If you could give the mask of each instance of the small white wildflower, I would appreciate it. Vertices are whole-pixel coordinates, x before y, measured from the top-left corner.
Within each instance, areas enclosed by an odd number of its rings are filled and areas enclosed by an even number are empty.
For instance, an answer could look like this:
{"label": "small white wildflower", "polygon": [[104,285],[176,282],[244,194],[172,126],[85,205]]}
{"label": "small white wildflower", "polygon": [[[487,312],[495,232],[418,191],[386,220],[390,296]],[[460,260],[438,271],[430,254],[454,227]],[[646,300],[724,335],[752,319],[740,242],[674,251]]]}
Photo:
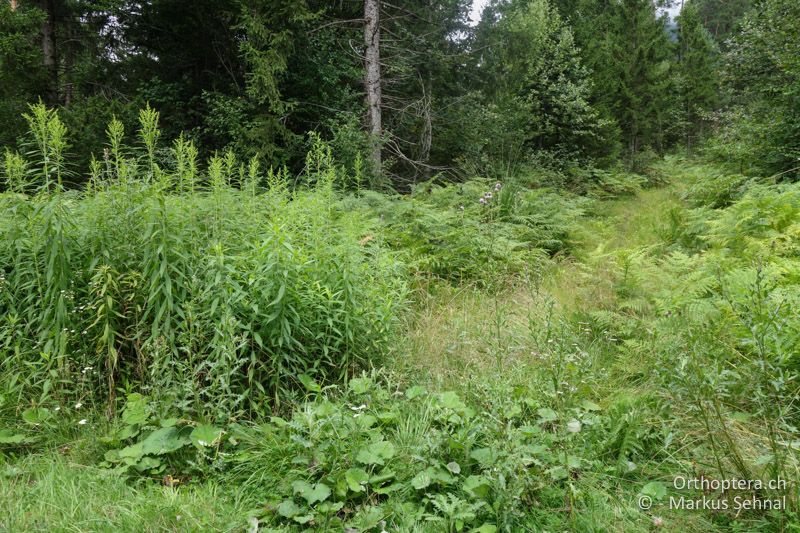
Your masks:
{"label": "small white wildflower", "polygon": [[79,409],[81,408],[83,404],[81,402],[77,402],[79,403],[76,403],[74,407],[75,409]]}
{"label": "small white wildflower", "polygon": [[662,518],[657,516],[654,517],[653,518],[653,526],[657,527],[661,527],[665,524]]}
{"label": "small white wildflower", "polygon": [[502,184],[499,182],[498,181],[495,185],[495,191],[500,191],[502,187]]}
{"label": "small white wildflower", "polygon": [[574,419],[567,423],[567,431],[571,433],[578,433],[582,430],[582,425],[580,421]]}
{"label": "small white wildflower", "polygon": [[350,409],[354,411],[360,411],[365,409],[368,407],[364,404],[361,405],[356,407],[355,406],[351,406]]}
{"label": "small white wildflower", "polygon": [[78,425],[83,425],[87,424],[87,419],[81,419],[78,423]]}
{"label": "small white wildflower", "polygon": [[59,410],[60,412],[60,406],[58,406],[54,408],[54,411],[58,412]]}

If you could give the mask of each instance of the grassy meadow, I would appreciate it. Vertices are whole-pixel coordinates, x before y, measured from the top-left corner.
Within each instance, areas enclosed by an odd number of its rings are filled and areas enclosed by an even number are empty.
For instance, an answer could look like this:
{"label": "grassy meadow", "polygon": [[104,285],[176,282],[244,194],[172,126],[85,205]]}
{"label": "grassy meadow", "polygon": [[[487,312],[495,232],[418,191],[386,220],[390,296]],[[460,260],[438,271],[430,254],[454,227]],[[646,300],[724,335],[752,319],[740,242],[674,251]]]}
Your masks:
{"label": "grassy meadow", "polygon": [[[27,155],[6,154],[0,217],[0,531],[405,531],[458,532],[537,531],[797,531],[799,527],[800,221],[800,184],[767,177],[745,177],[719,165],[673,155],[652,163],[639,175],[615,169],[586,175],[579,191],[536,168],[448,183],[430,180],[404,196],[367,187],[359,167],[340,166],[331,148],[317,138],[299,177],[224,153],[201,162],[191,141],[159,139],[158,114],[146,108],[136,133],[112,121],[103,160],[94,160],[86,187],[70,187],[72,169],[63,161],[64,129],[56,113],[36,105],[28,116],[33,142]],[[784,499],[782,509],[675,509],[672,498],[730,500],[735,496],[676,486],[677,478],[786,480],[786,488],[740,490],[741,498]]]}

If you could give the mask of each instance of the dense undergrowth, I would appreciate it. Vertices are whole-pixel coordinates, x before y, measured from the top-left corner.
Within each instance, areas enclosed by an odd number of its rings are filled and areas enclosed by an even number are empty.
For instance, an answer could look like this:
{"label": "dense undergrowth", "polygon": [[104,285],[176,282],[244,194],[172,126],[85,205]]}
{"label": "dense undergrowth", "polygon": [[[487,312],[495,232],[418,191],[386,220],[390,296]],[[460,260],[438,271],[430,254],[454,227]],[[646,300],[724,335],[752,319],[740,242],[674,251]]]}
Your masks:
{"label": "dense undergrowth", "polygon": [[0,344],[8,355],[3,361],[3,379],[13,405],[37,398],[32,407],[45,410],[49,403],[108,404],[113,412],[117,390],[134,389],[161,398],[163,403],[191,414],[230,418],[277,399],[292,389],[300,372],[334,382],[385,351],[404,295],[404,279],[395,272],[401,266],[381,247],[358,242],[371,227],[361,212],[344,211],[334,190],[338,177],[323,148],[309,155],[309,186],[290,191],[285,174],[261,175],[256,164],[240,165],[230,153],[210,160],[204,173],[197,171],[196,150],[180,138],[169,154],[175,165],[167,170],[156,161],[157,115],[149,110],[142,113],[143,153],[127,155],[120,123],[110,124],[107,159],[94,165],[91,186],[85,191],[64,190],[60,180],[65,168],[56,147],[63,142],[59,118],[37,106],[29,118],[36,143],[31,164],[10,153],[7,157],[9,192],[2,197],[2,277]]}
{"label": "dense undergrowth", "polygon": [[[539,170],[457,184],[424,183],[403,197],[362,190],[358,173],[337,167],[324,143],[317,144],[300,179],[240,163],[230,154],[211,159],[202,171],[190,144],[178,139],[171,150],[158,150],[156,116],[145,110],[137,148],[124,148],[120,126],[110,125],[107,156],[93,166],[91,187],[81,191],[63,189],[63,131],[56,116],[36,107],[30,117],[35,143],[27,157],[7,154],[0,220],[2,393],[0,525],[8,530],[191,530],[508,531],[645,531],[664,526],[672,530],[788,531],[798,527],[798,410],[800,186],[740,176],[676,157],[653,166],[645,176],[592,171],[571,192]],[[703,496],[703,492],[675,489],[674,477],[786,479],[787,489],[742,493],[749,498],[786,498],[783,510],[703,511],[670,508],[670,498]],[[642,496],[653,502],[652,509],[639,508]]]}

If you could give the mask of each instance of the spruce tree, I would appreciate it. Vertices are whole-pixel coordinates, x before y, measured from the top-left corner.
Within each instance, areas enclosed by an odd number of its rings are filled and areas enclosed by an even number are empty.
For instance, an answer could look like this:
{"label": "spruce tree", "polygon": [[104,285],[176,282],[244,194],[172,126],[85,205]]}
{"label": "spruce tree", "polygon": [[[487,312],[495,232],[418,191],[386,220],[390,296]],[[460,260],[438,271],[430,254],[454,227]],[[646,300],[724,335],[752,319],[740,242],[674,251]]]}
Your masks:
{"label": "spruce tree", "polygon": [[704,26],[711,34],[720,47],[727,48],[726,41],[738,31],[744,14],[754,6],[755,0],[691,0]]}
{"label": "spruce tree", "polygon": [[664,19],[658,17],[652,0],[623,0],[612,5],[614,14],[611,25],[614,40],[611,44],[612,59],[618,79],[609,81],[617,90],[609,91],[608,96],[612,98],[611,109],[622,129],[629,156],[633,158],[643,147],[649,146],[659,151],[663,150],[664,130],[669,113],[670,77],[670,60],[672,44],[669,40]]}
{"label": "spruce tree", "polygon": [[693,1],[684,6],[678,19],[678,45],[679,53],[677,69],[678,73],[677,77],[681,100],[681,112],[684,123],[684,137],[687,149],[691,150],[695,140],[703,135],[704,116],[716,106],[718,101],[716,63],[717,51],[711,35],[703,26],[698,10]]}
{"label": "spruce tree", "polygon": [[548,0],[509,2],[497,23],[489,40],[486,66],[491,82],[485,89],[494,102],[500,103],[505,113],[517,115],[516,125],[529,150],[547,150],[559,152],[566,160],[597,155],[601,126],[600,114],[590,105],[591,85],[589,72],[583,64],[571,30]]}

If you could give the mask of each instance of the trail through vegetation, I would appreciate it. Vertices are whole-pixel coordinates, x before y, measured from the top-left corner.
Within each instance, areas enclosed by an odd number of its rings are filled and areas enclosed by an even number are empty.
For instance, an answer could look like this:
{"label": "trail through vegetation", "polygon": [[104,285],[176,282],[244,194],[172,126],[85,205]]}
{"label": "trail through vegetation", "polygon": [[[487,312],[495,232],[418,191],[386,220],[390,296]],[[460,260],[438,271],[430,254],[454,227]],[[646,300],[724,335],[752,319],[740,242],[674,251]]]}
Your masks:
{"label": "trail through vegetation", "polygon": [[[40,432],[4,432],[3,442],[36,450],[4,465],[0,502],[7,530],[239,530],[252,527],[333,529],[420,531],[507,530],[646,531],[665,526],[672,531],[781,530],[793,516],[785,512],[757,511],[736,514],[670,508],[670,498],[697,497],[698,492],[675,489],[675,476],[702,476],[716,468],[731,475],[797,477],[797,456],[774,408],[772,386],[760,389],[757,372],[781,372],[766,358],[748,371],[725,351],[744,345],[731,325],[718,324],[722,304],[703,308],[707,295],[717,293],[712,277],[701,291],[687,291],[685,278],[697,285],[707,254],[727,253],[731,245],[698,248],[690,216],[704,216],[703,232],[760,191],[756,183],[731,194],[732,179],[714,168],[672,157],[650,170],[651,186],[585,204],[563,235],[564,251],[497,278],[498,255],[484,255],[491,277],[454,285],[420,276],[411,295],[413,309],[400,327],[407,332],[378,368],[351,379],[345,388],[321,385],[309,376],[300,376],[304,399],[293,411],[255,424],[230,422],[222,426],[159,413],[156,401],[136,393],[128,394],[119,421],[81,420],[80,404],[29,408],[22,417]],[[734,194],[732,204],[711,214],[692,206],[708,203],[709,181],[722,181],[713,198]],[[762,266],[750,268],[744,264],[743,294],[758,292]],[[730,365],[724,389],[705,385],[712,376],[725,375],[708,363]],[[415,194],[411,202],[425,202],[454,193],[447,188]],[[780,287],[792,279],[777,277],[764,298],[783,298]],[[496,212],[477,231],[499,233]],[[739,305],[758,305],[744,300],[727,300],[733,322]],[[788,204],[800,209],[796,187],[786,190]],[[779,327],[797,328],[794,308]],[[53,423],[66,410],[73,426]],[[781,317],[764,316],[766,331]],[[650,510],[638,505],[644,496],[654,503]],[[98,442],[84,424],[105,435]],[[494,237],[478,247],[500,246]],[[774,216],[780,234],[789,230]]]}
{"label": "trail through vegetation", "polygon": [[0,531],[164,531],[446,533],[720,531],[781,533],[800,530],[800,2],[796,0],[108,0],[0,0]]}

